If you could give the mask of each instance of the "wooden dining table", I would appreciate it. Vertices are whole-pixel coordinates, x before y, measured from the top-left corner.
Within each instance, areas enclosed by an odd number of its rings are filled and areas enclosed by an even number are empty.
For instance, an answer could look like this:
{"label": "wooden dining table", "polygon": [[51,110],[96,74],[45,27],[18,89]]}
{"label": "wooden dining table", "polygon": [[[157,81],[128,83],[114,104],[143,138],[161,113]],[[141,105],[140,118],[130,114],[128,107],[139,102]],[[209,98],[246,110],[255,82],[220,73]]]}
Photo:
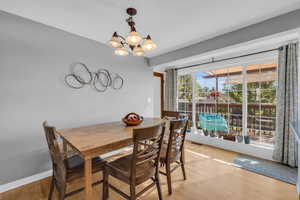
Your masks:
{"label": "wooden dining table", "polygon": [[159,118],[145,118],[141,124],[137,126],[126,126],[122,121],[98,124],[86,126],[75,128],[68,128],[60,130],[57,130],[57,134],[61,136],[64,144],[64,149],[68,145],[73,149],[79,152],[85,162],[84,164],[85,200],[93,200],[92,185],[92,158],[100,155],[106,153],[110,152],[129,146],[133,144],[133,139],[132,130],[137,127],[153,125],[157,124],[162,122],[163,120]]}

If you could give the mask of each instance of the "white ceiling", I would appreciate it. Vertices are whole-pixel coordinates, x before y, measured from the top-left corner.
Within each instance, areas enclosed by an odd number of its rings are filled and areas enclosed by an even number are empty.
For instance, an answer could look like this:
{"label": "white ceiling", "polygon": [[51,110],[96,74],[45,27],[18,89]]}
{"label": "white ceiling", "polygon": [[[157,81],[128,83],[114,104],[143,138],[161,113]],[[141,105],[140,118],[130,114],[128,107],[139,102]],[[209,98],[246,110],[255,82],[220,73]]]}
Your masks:
{"label": "white ceiling", "polygon": [[137,30],[144,35],[149,33],[158,45],[158,49],[147,55],[149,57],[154,56],[178,49],[200,41],[256,23],[288,12],[300,8],[300,0],[25,0],[0,0],[0,9],[45,24],[88,38],[104,43],[108,41],[114,31],[118,31],[118,33],[125,36],[129,30],[125,20],[127,16],[125,11],[127,7],[134,7],[138,9],[138,14],[135,18]]}

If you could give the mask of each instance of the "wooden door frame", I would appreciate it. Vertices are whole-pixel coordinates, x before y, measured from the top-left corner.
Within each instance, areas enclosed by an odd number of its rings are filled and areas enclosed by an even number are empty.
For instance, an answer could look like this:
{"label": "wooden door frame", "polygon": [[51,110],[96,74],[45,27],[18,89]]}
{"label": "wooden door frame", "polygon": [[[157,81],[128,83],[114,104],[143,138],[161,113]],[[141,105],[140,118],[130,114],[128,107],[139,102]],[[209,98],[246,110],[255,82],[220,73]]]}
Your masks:
{"label": "wooden door frame", "polygon": [[153,74],[155,77],[159,77],[160,79],[160,92],[161,106],[160,105],[161,109],[161,118],[164,110],[164,75],[163,73],[153,72]]}

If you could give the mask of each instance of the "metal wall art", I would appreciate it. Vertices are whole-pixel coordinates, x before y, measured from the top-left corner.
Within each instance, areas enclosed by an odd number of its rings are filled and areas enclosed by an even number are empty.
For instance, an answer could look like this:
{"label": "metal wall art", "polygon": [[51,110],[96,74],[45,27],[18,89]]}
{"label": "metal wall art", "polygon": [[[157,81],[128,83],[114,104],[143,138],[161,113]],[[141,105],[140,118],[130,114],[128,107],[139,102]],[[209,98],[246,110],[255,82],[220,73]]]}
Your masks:
{"label": "metal wall art", "polygon": [[122,77],[118,74],[114,72],[111,72],[106,69],[100,69],[95,72],[91,72],[87,66],[83,63],[78,62],[76,63],[71,64],[70,69],[70,73],[65,76],[64,80],[65,82],[70,88],[77,89],[83,88],[85,85],[89,85],[97,91],[100,92],[104,92],[110,87],[113,89],[118,90],[122,88],[123,86],[124,81]]}

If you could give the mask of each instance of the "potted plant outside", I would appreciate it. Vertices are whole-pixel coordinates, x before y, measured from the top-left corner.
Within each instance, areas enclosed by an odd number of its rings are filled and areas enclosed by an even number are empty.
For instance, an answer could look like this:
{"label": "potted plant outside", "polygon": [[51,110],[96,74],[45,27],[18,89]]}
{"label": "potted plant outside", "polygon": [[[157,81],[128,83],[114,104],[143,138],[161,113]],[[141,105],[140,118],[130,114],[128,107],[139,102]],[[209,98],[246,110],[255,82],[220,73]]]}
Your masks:
{"label": "potted plant outside", "polygon": [[223,138],[225,140],[227,140],[235,142],[236,138],[234,135],[232,135],[226,134],[228,135],[224,135]]}
{"label": "potted plant outside", "polygon": [[209,137],[216,137],[215,133],[213,132],[215,131],[210,131],[209,135],[211,136]]}
{"label": "potted plant outside", "polygon": [[208,136],[209,135],[208,130],[204,129],[203,132],[205,136]]}
{"label": "potted plant outside", "polygon": [[227,133],[228,132],[219,132],[218,135],[219,138],[223,138]]}
{"label": "potted plant outside", "polygon": [[245,144],[250,144],[250,136],[244,136],[244,140]]}
{"label": "potted plant outside", "polygon": [[240,134],[236,136],[236,140],[240,143],[244,142],[243,141],[243,136]]}

